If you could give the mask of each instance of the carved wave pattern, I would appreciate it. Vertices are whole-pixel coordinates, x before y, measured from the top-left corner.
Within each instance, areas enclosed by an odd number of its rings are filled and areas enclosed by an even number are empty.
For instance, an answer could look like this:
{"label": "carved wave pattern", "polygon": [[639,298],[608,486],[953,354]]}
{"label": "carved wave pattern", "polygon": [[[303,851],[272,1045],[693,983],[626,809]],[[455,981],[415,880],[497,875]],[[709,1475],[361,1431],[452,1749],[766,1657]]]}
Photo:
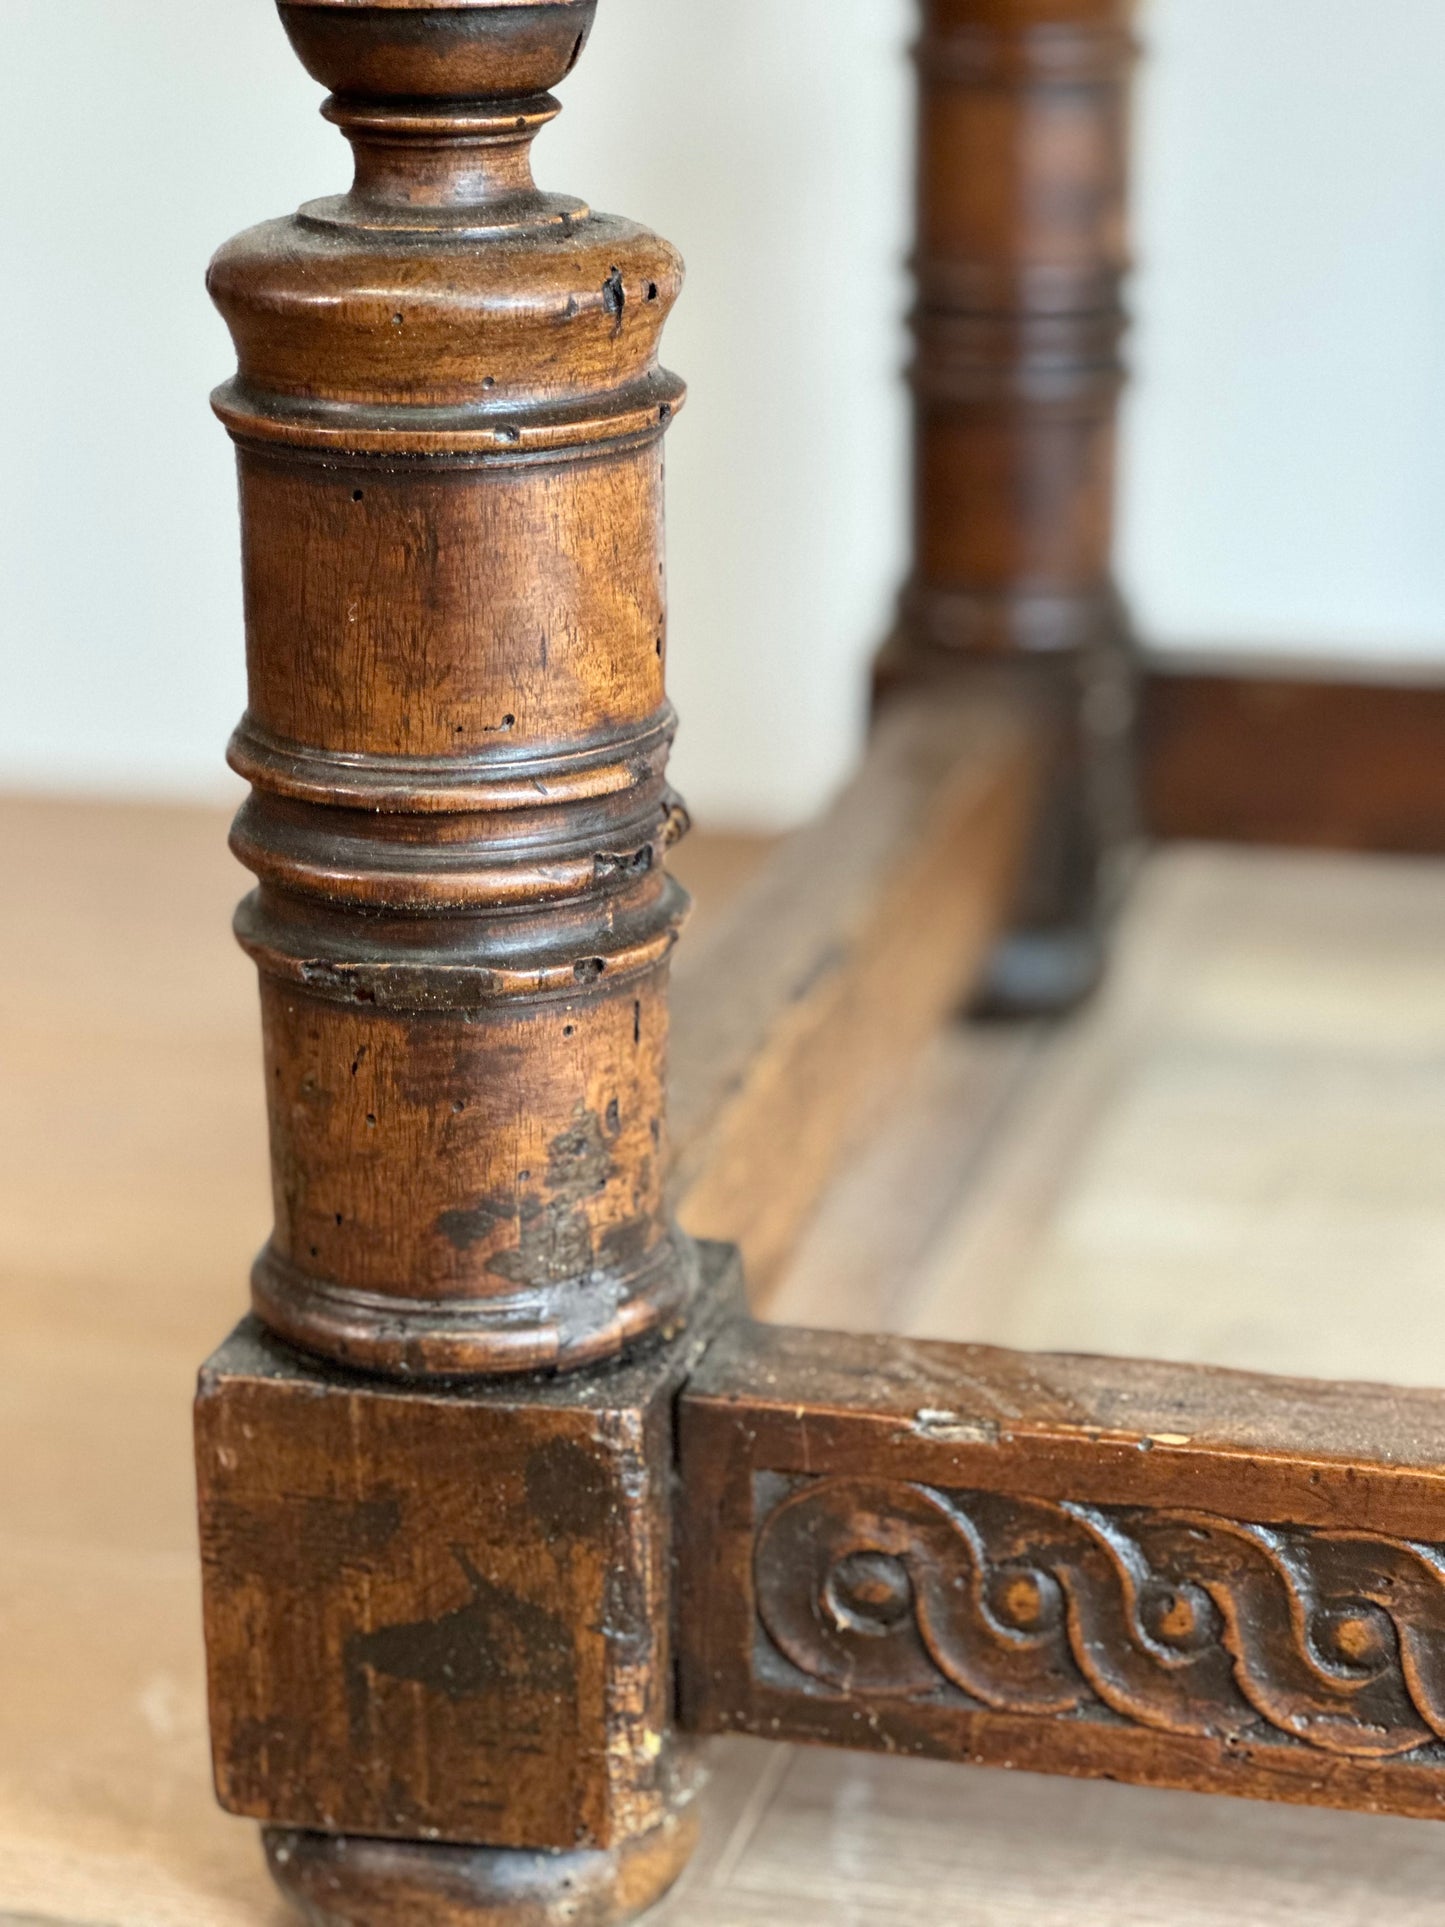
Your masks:
{"label": "carved wave pattern", "polygon": [[1445,1741],[1445,1548],[1352,1531],[1254,1525],[1195,1511],[1092,1507],[857,1478],[819,1478],[789,1487],[762,1523],[754,1555],[758,1615],[775,1648],[803,1673],[848,1695],[935,1696],[952,1686],[978,1706],[1012,1714],[1122,1718],[1145,1728],[1221,1740],[1282,1736],[1324,1752],[1362,1759],[1388,1759]]}

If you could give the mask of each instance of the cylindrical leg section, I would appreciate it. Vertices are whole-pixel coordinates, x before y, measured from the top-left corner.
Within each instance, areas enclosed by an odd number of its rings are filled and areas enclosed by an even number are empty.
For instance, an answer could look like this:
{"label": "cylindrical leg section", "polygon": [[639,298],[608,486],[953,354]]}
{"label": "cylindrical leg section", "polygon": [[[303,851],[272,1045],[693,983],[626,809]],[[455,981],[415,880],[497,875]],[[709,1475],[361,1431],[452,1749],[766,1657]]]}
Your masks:
{"label": "cylindrical leg section", "polygon": [[687,819],[669,786],[661,443],[683,389],[657,362],[661,329],[681,287],[678,255],[648,230],[534,187],[528,153],[587,37],[597,0],[281,0],[282,23],[356,156],[352,190],[236,237],[213,261],[208,285],[234,337],[239,370],[214,401],[238,448],[249,700],[230,758],[251,787],[232,845],[257,880],[235,926],[260,975],[275,1226],[252,1274],[254,1312],[202,1373],[197,1438],[213,1746],[221,1800],[265,1824],[272,1872],[307,1920],[331,1927],[608,1927],[655,1901],[680,1871],[693,1840],[687,1756],[671,1725],[672,1409],[699,1340],[700,1256],[665,1210],[667,969],[687,901],[663,861]]}
{"label": "cylindrical leg section", "polygon": [[880,683],[959,672],[960,664],[1014,677],[1032,691],[1057,732],[1054,770],[1011,934],[996,955],[988,999],[999,1009],[1063,1008],[1097,977],[1113,869],[1132,834],[1132,682],[1127,621],[1111,573],[1115,433],[1123,311],[1130,0],[926,0],[918,60],[920,99],[915,334],[914,561],[897,628],[880,666]]}

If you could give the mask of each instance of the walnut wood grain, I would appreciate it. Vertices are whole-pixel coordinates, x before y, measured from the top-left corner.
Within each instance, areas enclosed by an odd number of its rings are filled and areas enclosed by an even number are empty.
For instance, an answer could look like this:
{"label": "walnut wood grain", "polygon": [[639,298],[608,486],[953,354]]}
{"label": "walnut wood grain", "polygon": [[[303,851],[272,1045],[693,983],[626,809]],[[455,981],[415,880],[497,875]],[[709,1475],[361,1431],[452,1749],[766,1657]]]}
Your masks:
{"label": "walnut wood grain", "polygon": [[[613,1849],[657,1832],[686,1801],[689,1769],[669,1723],[672,1401],[706,1343],[706,1324],[609,1372],[426,1390],[336,1371],[323,1378],[251,1318],[204,1368],[195,1407],[210,1703],[219,1797],[229,1810],[292,1829],[521,1849]],[[714,1318],[737,1297],[735,1257],[709,1246],[709,1304]]]}
{"label": "walnut wood grain", "polygon": [[895,630],[879,664],[883,688],[998,656],[1054,710],[1062,726],[1058,754],[1015,911],[1015,933],[993,962],[992,1001],[1011,1010],[1063,1007],[1091,986],[1101,963],[1101,924],[1114,889],[1115,852],[1132,836],[1129,624],[1111,572],[1116,415],[1122,381],[1123,283],[1127,268],[1128,81],[1134,53],[1131,0],[922,0],[917,62],[919,95],[915,280],[913,559]]}
{"label": "walnut wood grain", "polygon": [[252,786],[232,843],[259,883],[238,914],[237,934],[261,972],[276,1228],[252,1275],[257,1312],[295,1344],[341,1362],[405,1376],[579,1366],[677,1320],[695,1285],[695,1265],[663,1210],[667,964],[685,903],[662,858],[686,820],[664,777],[674,722],[666,698],[660,442],[683,390],[657,363],[660,330],[681,286],[677,253],[646,229],[533,186],[528,154],[589,31],[596,0],[356,7],[343,0],[287,0],[281,20],[355,154],[353,188],[237,236],[212,261],[208,286],[231,331],[240,366],[214,404],[238,446],[249,701],[230,759]]}
{"label": "walnut wood grain", "polygon": [[1445,1396],[1433,1392],[1269,1378],[1200,1368],[737,1326],[721,1337],[683,1397],[682,1705],[684,1722],[702,1731],[747,1731],[983,1763],[1420,1816],[1445,1816]]}
{"label": "walnut wood grain", "polygon": [[352,188],[236,237],[213,260],[207,282],[236,346],[238,373],[212,399],[238,450],[249,698],[230,761],[251,786],[231,846],[258,881],[235,926],[260,975],[275,1230],[251,1273],[254,1313],[201,1377],[196,1430],[213,1756],[221,1801],[272,1826],[270,1869],[306,1919],[323,1922],[607,1923],[652,1902],[680,1870],[693,1836],[684,1753],[668,1717],[673,1401],[722,1289],[665,1208],[667,969],[687,900],[663,865],[687,818],[665,779],[674,719],[666,698],[661,439],[683,395],[657,351],[682,275],[676,251],[642,227],[534,186],[529,150],[586,43],[596,0],[281,0],[281,22],[355,155]]}
{"label": "walnut wood grain", "polygon": [[[1436,1398],[773,1330],[741,1318],[735,1254],[677,1230],[666,1186],[667,969],[685,901],[662,861],[686,820],[667,783],[661,438],[683,394],[657,358],[681,263],[655,235],[533,186],[528,154],[585,42],[596,0],[281,0],[282,23],[356,156],[353,188],[229,243],[210,271],[239,365],[215,403],[239,450],[249,703],[231,757],[251,786],[232,844],[258,880],[236,926],[260,972],[275,1217],[247,1320],[202,1374],[196,1426],[214,1765],[223,1802],[266,1823],[271,1872],[309,1921],[607,1927],[660,1896],[692,1843],[690,1732],[733,1729],[1409,1813],[1445,1811],[1445,1421]],[[784,852],[697,969],[678,1087],[688,1095],[672,1186],[699,1227],[745,1232],[767,1283],[829,1168],[914,1047],[977,975],[1033,824],[1035,858],[1015,914],[1044,952],[994,972],[1003,1003],[1059,1003],[1087,981],[1115,832],[1130,701],[1122,621],[1108,575],[1109,486],[1119,327],[1128,0],[927,0],[920,230],[918,563],[889,674],[902,685],[862,776],[826,822]]]}
{"label": "walnut wood grain", "polygon": [[[0,799],[0,858],[11,943],[1,958],[0,1059],[6,1069],[6,1156],[0,1172],[0,1350],[13,1370],[0,1422],[6,1633],[0,1675],[0,1915],[121,1927],[252,1927],[278,1919],[252,1829],[215,1809],[207,1772],[191,1472],[185,1458],[192,1365],[224,1329],[265,1214],[264,1117],[254,1062],[254,985],[225,928],[240,877],[225,853],[221,812],[58,798]],[[1077,1927],[1080,1892],[1141,1893],[1151,1924],[1359,1927],[1362,1907],[1424,1927],[1438,1906],[1438,1836],[1418,1823],[1019,1775],[963,1773],[947,1763],[738,1739],[718,1741],[702,1817],[716,1848],[661,1913],[671,1927],[791,1927],[845,1918],[861,1889],[890,1927],[933,1927],[975,1904],[1046,1927]],[[1259,1021],[1321,931],[1347,920],[1355,941],[1323,970],[1350,973],[1346,1008],[1313,999],[1295,1058],[1329,1076],[1333,1047],[1412,1051],[1430,1034],[1430,946],[1440,928],[1436,866],[1278,855],[1263,878],[1250,855],[1173,851],[1153,859],[1170,872],[1209,864],[1214,915],[1250,921],[1264,948],[1219,939],[1231,965],[1219,1025],[1246,1018],[1262,1076],[1271,1062]],[[1350,1246],[1380,1250],[1381,1213],[1368,1176],[1385,1159],[1393,1173],[1383,1255],[1431,1204],[1428,1140],[1401,1167],[1395,1128],[1417,1113],[1397,1087],[1404,1109],[1366,1105],[1356,1120],[1352,1178],[1331,1195],[1329,1169],[1293,1167],[1306,1202],[1329,1196],[1339,1256],[1310,1370],[1349,1372],[1347,1324],[1332,1315]],[[1168,1286],[1177,1345],[1199,1354],[1271,1327],[1268,1293],[1247,1308],[1228,1257]],[[1374,1376],[1420,1372],[1439,1351],[1438,1295],[1397,1266],[1379,1283]],[[1091,1316],[1102,1344],[1148,1322],[1158,1281],[1126,1266]],[[882,1171],[846,1201],[885,1247],[911,1201]],[[930,1322],[966,1334],[977,1272],[943,1261]],[[1130,1170],[1107,1158],[1085,1188],[1121,1224],[1136,1201]],[[967,1079],[902,1128],[968,1137]],[[1191,1240],[1215,1223],[1208,1172],[1182,1201]],[[1029,1105],[1012,1117],[984,1194],[1009,1181],[1009,1147],[1040,1115]],[[680,850],[704,911],[713,877],[705,834]],[[1008,1282],[1025,1323],[1042,1285],[1026,1268]],[[861,1324],[890,1317],[888,1296],[857,1302]],[[793,1309],[790,1319],[833,1318],[828,1297]],[[1289,1370],[1283,1300],[1272,1343]],[[1127,968],[1114,994],[1139,999],[1138,972]],[[1174,973],[1170,994],[1188,1011],[1189,979]],[[1135,922],[1129,943],[1156,942]]]}
{"label": "walnut wood grain", "polygon": [[982,688],[901,696],[879,720],[859,773],[821,820],[789,837],[730,907],[709,944],[681,953],[674,987],[671,1089],[672,1187],[681,1220],[697,1237],[726,1237],[741,1244],[753,1303],[765,1303],[837,1162],[865,1136],[901,1085],[920,1046],[972,992],[1008,912],[1052,741],[1043,722],[1005,691]]}
{"label": "walnut wood grain", "polygon": [[1391,681],[1304,662],[1292,668],[1187,660],[1176,664],[1157,660],[1143,682],[1140,744],[1142,804],[1147,827],[1154,836],[1438,856],[1445,847],[1445,685],[1401,672]]}

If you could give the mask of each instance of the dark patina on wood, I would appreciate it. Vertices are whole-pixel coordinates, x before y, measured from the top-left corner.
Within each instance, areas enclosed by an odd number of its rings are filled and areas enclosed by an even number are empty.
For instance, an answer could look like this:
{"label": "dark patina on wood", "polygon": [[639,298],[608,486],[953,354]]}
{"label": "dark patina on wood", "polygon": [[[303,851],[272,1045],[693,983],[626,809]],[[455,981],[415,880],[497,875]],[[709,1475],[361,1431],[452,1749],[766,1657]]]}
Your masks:
{"label": "dark patina on wood", "polygon": [[686,899],[665,874],[662,852],[686,822],[664,776],[674,721],[665,696],[660,440],[683,391],[656,363],[661,327],[681,285],[679,257],[646,229],[533,187],[528,150],[589,30],[596,0],[373,7],[300,0],[281,8],[284,25],[356,154],[353,189],[245,233],[219,251],[208,281],[238,348],[239,371],[215,401],[238,446],[250,700],[230,758],[252,785],[233,843],[260,883],[236,924],[261,973],[277,1224],[253,1278],[256,1308],[277,1332],[341,1362],[405,1375],[539,1369],[606,1356],[683,1313],[695,1270],[662,1205],[666,968]]}
{"label": "dark patina on wood", "polygon": [[[662,860],[685,819],[668,786],[660,439],[682,395],[656,356],[681,264],[656,236],[534,187],[527,155],[587,37],[595,0],[284,0],[284,25],[356,154],[354,187],[230,243],[211,270],[240,366],[215,403],[239,447],[250,699],[231,757],[252,788],[234,843],[259,880],[237,926],[261,973],[276,1217],[247,1321],[203,1373],[196,1425],[214,1754],[223,1802],[262,1821],[277,1881],[317,1927],[606,1927],[651,1904],[682,1868],[693,1834],[691,1735],[728,1730],[1413,1814],[1445,1811],[1445,1407],[1438,1395],[762,1328],[741,1319],[736,1257],[680,1236],[666,1204],[666,975],[684,903]],[[673,1183],[702,1212],[750,1214],[773,1263],[869,1093],[954,998],[999,914],[1040,768],[1050,767],[1031,882],[993,984],[1003,1004],[1060,1004],[1090,981],[1108,856],[1119,847],[1129,675],[1108,567],[1109,473],[1117,386],[1128,0],[926,0],[918,365],[918,564],[886,676],[916,684],[876,743],[872,776],[758,886],[758,926],[698,973],[694,1098]],[[994,718],[971,765],[933,682],[966,666],[965,716]],[[950,862],[977,866],[975,886],[941,887]]]}
{"label": "dark patina on wood", "polygon": [[687,1763],[670,1720],[672,1405],[727,1284],[674,1227],[665,1202],[666,971],[686,902],[662,860],[686,819],[665,778],[674,717],[666,701],[661,439],[683,395],[656,357],[682,272],[676,252],[642,227],[534,188],[528,154],[588,36],[596,0],[285,0],[281,20],[356,157],[353,188],[237,237],[212,262],[209,285],[235,339],[239,368],[214,401],[239,450],[249,701],[230,759],[252,787],[233,844],[259,881],[236,926],[260,972],[276,1227],[252,1277],[255,1314],[204,1372],[196,1418],[216,1782],[226,1805],[266,1821],[272,1871],[305,1916],[325,1923],[606,1922],[649,1904],[679,1872],[693,1836]]}
{"label": "dark patina on wood", "polygon": [[[419,1388],[337,1371],[322,1377],[249,1319],[203,1369],[196,1411],[212,1730],[219,1795],[228,1809],[290,1828],[525,1848],[608,1848],[663,1825],[688,1796],[688,1768],[673,1739],[669,1690],[674,1398],[706,1341],[707,1323],[631,1362],[572,1377]],[[737,1300],[737,1266],[724,1247],[707,1247],[711,1316]]]}
{"label": "dark patina on wood", "polygon": [[727,1237],[741,1245],[752,1304],[764,1305],[831,1175],[862,1141],[906,1079],[919,1051],[971,992],[1006,921],[1054,742],[1008,690],[976,687],[900,693],[876,723],[859,773],[819,820],[785,839],[710,941],[683,947],[672,987],[671,1190],[683,1224],[699,1237]]}
{"label": "dark patina on wood", "polygon": [[1247,674],[1224,658],[1186,659],[1156,658],[1144,682],[1141,724],[1141,786],[1146,825],[1153,836],[1435,856],[1445,854],[1445,683],[1400,668],[1371,680],[1329,663],[1250,663]]}
{"label": "dark patina on wood", "polygon": [[1048,796],[1035,824],[1033,858],[1016,906],[1015,936],[996,955],[990,1001],[1003,1011],[1063,1007],[1091,986],[1102,962],[1102,924],[1134,818],[1129,743],[1133,702],[1128,623],[1112,572],[1115,426],[1123,368],[1129,74],[1134,56],[1131,0],[924,0],[918,49],[919,107],[915,280],[913,563],[895,631],[879,664],[880,687],[956,674],[981,660],[1001,659],[1061,734]]}
{"label": "dark patina on wood", "polygon": [[994,1764],[1432,1817],[1445,1816],[1445,1404],[1435,1392],[1295,1381],[1173,1366],[738,1326],[723,1334],[683,1399],[684,1539],[681,1665],[685,1722],[702,1731],[737,1730]]}

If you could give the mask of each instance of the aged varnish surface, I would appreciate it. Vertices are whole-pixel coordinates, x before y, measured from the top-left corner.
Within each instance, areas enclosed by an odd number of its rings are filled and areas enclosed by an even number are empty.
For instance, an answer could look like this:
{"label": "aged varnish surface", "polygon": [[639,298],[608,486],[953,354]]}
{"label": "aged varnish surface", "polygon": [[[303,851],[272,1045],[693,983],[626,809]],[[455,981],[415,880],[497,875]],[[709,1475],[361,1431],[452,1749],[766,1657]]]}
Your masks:
{"label": "aged varnish surface", "polygon": [[[211,1809],[185,1412],[194,1365],[234,1317],[264,1209],[264,1118],[255,1063],[254,988],[224,929],[239,884],[217,812],[98,801],[8,798],[0,807],[0,853],[11,919],[0,1049],[10,1101],[0,1229],[0,1347],[13,1371],[0,1423],[10,1475],[0,1493],[5,1642],[0,1668],[0,1915],[114,1927],[252,1927],[276,1919],[251,1826]],[[1109,1210],[1105,1290],[1091,1298],[1077,1268],[1016,1263],[988,1281],[1012,1300],[1007,1324],[981,1300],[976,1243],[956,1231],[1020,1205],[1012,1167],[1023,1150],[1069,1170],[1075,1156],[1040,1124],[1042,1091],[1015,1109],[952,1233],[875,1156],[832,1194],[828,1251],[855,1232],[854,1274],[814,1242],[778,1305],[793,1322],[853,1316],[865,1327],[905,1316],[909,1301],[887,1256],[915,1228],[936,1242],[913,1276],[936,1287],[914,1329],[1076,1333],[1101,1347],[1152,1331],[1164,1301],[1180,1352],[1292,1359],[1318,1374],[1432,1377],[1445,1353],[1441,1292],[1416,1229],[1432,1210],[1433,1141],[1415,1129],[1434,1028],[1433,957],[1445,929],[1445,892],[1437,865],[1194,850],[1155,858],[1157,868],[1214,878],[1181,939],[1197,970],[1162,972],[1179,1024],[1194,1024],[1200,974],[1214,987],[1210,1035],[1270,1124],[1224,1145],[1213,1112],[1181,1119],[1195,1162],[1152,1108],[1118,1138],[1134,1077],[1105,1076],[1106,1112],[1074,1107],[1086,1202],[1030,1230],[1049,1249],[1065,1224]],[[1441,1837],[1414,1821],[1264,1806],[739,1738],[714,1747],[697,1871],[659,1916],[673,1927],[792,1927],[844,1917],[862,1889],[890,1927],[921,1927],[959,1913],[1077,1927],[1080,1893],[1106,1892],[1172,1926],[1360,1927],[1361,1910],[1424,1927],[1437,1911]],[[1308,1327],[1259,1284],[1279,1250],[1258,1234],[1271,1206],[1251,1180],[1275,1129],[1293,1193],[1313,1214]],[[921,1134],[967,1138],[972,1076],[953,1072],[928,1109],[916,1096],[874,1147],[907,1156]],[[1309,1077],[1277,1074],[1284,1052],[1338,1090],[1339,1051],[1357,1065],[1346,1106],[1379,1076],[1377,1101],[1360,1103],[1350,1144],[1311,1110]],[[1161,905],[1157,875],[1133,910],[1112,995],[1137,1000]],[[1177,1266],[1119,1263],[1121,1245],[1166,1196]],[[1187,1104],[1192,1056],[1130,1033],[1126,1062],[1157,1086],[1162,1058]],[[1206,1235],[1239,1201],[1247,1190],[1247,1262]],[[950,1066],[1011,1041],[993,1030],[939,1040]],[[682,846],[706,912],[716,886],[705,837]],[[1358,1303],[1360,1241],[1374,1251],[1378,1289]],[[434,1595],[438,1612],[466,1599],[454,1562]],[[1270,1030],[1283,985],[1296,1010],[1288,1033]],[[1159,1161],[1139,1169],[1140,1134],[1161,1137]],[[1099,1007],[1087,1026],[1119,1025],[1124,1013]],[[1347,921],[1344,949],[1317,939]],[[860,1289],[876,1252],[875,1295]],[[56,1167],[60,1135],[77,1155]]]}
{"label": "aged varnish surface", "polygon": [[[234,1334],[203,1372],[196,1411],[212,1713],[219,1793],[229,1809],[296,1828],[513,1847],[612,1847],[668,1823],[691,1789],[673,1737],[670,1698],[670,1564],[673,1528],[672,1401],[707,1337],[700,1329],[629,1364],[575,1378],[424,1390],[339,1372],[320,1379],[252,1319]],[[709,1300],[736,1290],[723,1252],[711,1247]]]}
{"label": "aged varnish surface", "polygon": [[684,1395],[685,1543],[682,1671],[685,1715],[696,1726],[1421,1815],[1445,1814],[1445,1418],[1438,1393],[1255,1377],[1200,1368],[1026,1354],[755,1327],[729,1330]]}
{"label": "aged varnish surface", "polygon": [[1036,824],[1034,859],[1017,904],[1017,939],[997,956],[994,993],[1001,1008],[1065,1005],[1093,982],[1100,960],[1100,928],[1133,819],[1127,743],[1132,704],[1126,620],[1112,574],[1115,420],[1122,377],[1123,281],[1126,270],[1127,83],[1134,55],[1131,0],[924,0],[918,50],[919,108],[914,331],[914,555],[897,629],[879,665],[883,688],[1000,655],[1062,730],[1051,795]]}
{"label": "aged varnish surface", "polygon": [[684,820],[663,773],[674,721],[665,699],[660,439],[682,391],[657,365],[658,333],[680,285],[678,256],[648,231],[532,187],[528,150],[589,30],[594,1],[356,8],[334,0],[295,0],[282,21],[356,155],[353,189],[239,236],[215,257],[208,284],[235,337],[240,369],[215,402],[239,449],[250,700],[230,758],[253,787],[233,844],[259,881],[236,926],[261,971],[277,1227],[255,1270],[255,1302],[273,1329],[338,1360],[403,1374],[532,1368],[604,1356],[681,1312],[694,1274],[662,1211],[665,968],[684,904],[661,859]]}
{"label": "aged varnish surface", "polygon": [[738,1241],[753,1305],[766,1303],[831,1173],[868,1135],[905,1080],[919,1050],[970,994],[1006,921],[1054,741],[1010,691],[980,687],[900,692],[878,720],[856,777],[819,821],[789,836],[758,873],[710,943],[684,945],[673,986],[672,1187],[682,1221],[694,1234]]}
{"label": "aged varnish surface", "polygon": [[[285,0],[281,21],[355,156],[353,187],[229,242],[209,271],[240,365],[214,402],[239,451],[249,701],[230,759],[252,786],[232,846],[258,880],[236,927],[260,974],[276,1228],[252,1275],[255,1314],[202,1374],[197,1435],[213,1747],[222,1801],[267,1823],[272,1872],[308,1919],[351,1923],[609,1921],[652,1901],[684,1864],[694,1829],[689,1778],[670,1714],[671,1404],[706,1335],[698,1254],[665,1207],[666,971],[686,902],[662,861],[686,820],[669,786],[661,442],[683,390],[657,363],[660,329],[681,285],[678,255],[643,227],[534,188],[528,154],[588,36],[596,0]],[[721,1303],[723,1256],[705,1298]]]}
{"label": "aged varnish surface", "polygon": [[213,1754],[222,1801],[265,1824],[270,1868],[307,1919],[331,1927],[605,1927],[651,1904],[685,1864],[695,1830],[691,1736],[727,1730],[1411,1814],[1445,1812],[1445,1425],[1438,1396],[763,1327],[743,1319],[736,1253],[678,1231],[669,1196],[777,1264],[859,1111],[976,974],[1032,827],[1033,859],[992,983],[995,1008],[1059,1008],[1096,974],[1110,865],[1125,840],[1130,672],[1108,549],[1122,247],[1127,0],[928,0],[922,44],[917,565],[881,681],[904,684],[855,791],[758,881],[755,922],[698,971],[680,1160],[668,1179],[667,969],[685,905],[663,862],[686,819],[669,787],[661,440],[682,393],[657,356],[681,263],[647,230],[534,188],[528,154],[587,38],[595,0],[282,0],[283,24],[356,157],[353,188],[230,242],[210,273],[240,364],[215,403],[239,450],[249,695],[231,760],[252,786],[232,843],[258,881],[236,924],[260,975],[276,1228],[253,1273],[253,1313],[203,1371],[196,1416]]}
{"label": "aged varnish surface", "polygon": [[1372,680],[1332,665],[1305,663],[1243,673],[1226,659],[1174,662],[1161,657],[1144,681],[1141,722],[1141,790],[1147,827],[1158,839],[1194,839],[1435,856],[1445,850],[1445,684],[1399,670]]}

